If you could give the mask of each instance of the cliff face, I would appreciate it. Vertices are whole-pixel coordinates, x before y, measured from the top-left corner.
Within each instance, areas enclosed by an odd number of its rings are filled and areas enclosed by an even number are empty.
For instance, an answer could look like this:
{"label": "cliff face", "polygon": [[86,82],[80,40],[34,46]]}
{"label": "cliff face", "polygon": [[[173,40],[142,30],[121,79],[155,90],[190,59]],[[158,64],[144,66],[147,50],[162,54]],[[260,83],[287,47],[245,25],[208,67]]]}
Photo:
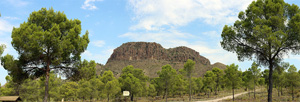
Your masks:
{"label": "cliff face", "polygon": [[118,60],[118,61],[125,60],[131,61],[132,60],[142,60],[149,59],[164,60],[168,59],[167,53],[165,49],[159,44],[155,43],[151,43],[137,42],[131,42],[123,44],[120,47],[116,48],[111,56],[108,60],[107,63]]}
{"label": "cliff face", "polygon": [[[140,68],[144,70],[145,74],[149,76],[150,77],[157,77],[156,73],[160,70],[163,65],[169,64],[174,68],[178,70],[179,69],[183,68],[184,63],[188,60],[186,59],[191,59],[195,61],[196,62],[195,67],[195,77],[202,76],[207,70],[211,70],[212,68],[213,67],[208,59],[202,56],[196,51],[190,48],[181,46],[181,47],[172,48],[168,49],[163,48],[161,45],[153,42],[129,42],[121,45],[120,47],[116,48],[111,56],[108,60],[105,66],[100,67],[98,67],[102,69],[97,69],[97,73],[99,74],[103,72],[105,70],[112,70],[116,76],[119,76],[121,72],[122,68],[126,67],[128,65],[132,65],[136,68]],[[223,66],[221,65],[223,64],[219,63],[218,64],[214,66]]]}

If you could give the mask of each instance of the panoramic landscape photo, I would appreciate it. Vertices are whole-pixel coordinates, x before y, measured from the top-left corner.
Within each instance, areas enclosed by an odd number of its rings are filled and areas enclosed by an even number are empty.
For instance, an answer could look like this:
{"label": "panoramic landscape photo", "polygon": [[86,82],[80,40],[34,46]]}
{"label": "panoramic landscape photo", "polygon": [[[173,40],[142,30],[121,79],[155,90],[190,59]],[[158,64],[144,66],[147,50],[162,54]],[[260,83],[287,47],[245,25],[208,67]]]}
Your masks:
{"label": "panoramic landscape photo", "polygon": [[0,102],[140,102],[229,102],[233,101],[240,102],[280,102],[285,101],[300,102],[300,1],[296,0],[51,0],[0,0]]}

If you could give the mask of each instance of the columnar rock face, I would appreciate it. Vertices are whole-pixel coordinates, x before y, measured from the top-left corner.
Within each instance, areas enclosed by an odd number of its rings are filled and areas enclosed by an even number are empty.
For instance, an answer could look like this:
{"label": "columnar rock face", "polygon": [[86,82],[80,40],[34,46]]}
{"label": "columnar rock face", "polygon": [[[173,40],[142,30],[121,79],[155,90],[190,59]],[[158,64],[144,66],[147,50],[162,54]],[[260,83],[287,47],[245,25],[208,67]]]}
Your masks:
{"label": "columnar rock face", "polygon": [[[164,65],[169,64],[174,68],[178,70],[182,68],[187,59],[191,59],[195,61],[196,62],[195,67],[195,72],[194,76],[199,77],[197,76],[202,76],[207,70],[211,70],[213,66],[211,65],[209,60],[206,58],[202,56],[196,51],[190,48],[186,47],[183,46],[174,48],[166,49],[164,48],[159,44],[152,42],[129,42],[121,45],[120,47],[116,48],[111,56],[108,60],[105,66],[101,67],[101,71],[97,68],[98,74],[102,73],[102,71],[107,70],[112,70],[116,76],[119,76],[121,72],[122,68],[126,67],[128,65],[132,65],[136,68],[140,68],[144,70],[145,74],[149,76],[150,77],[157,77],[157,71],[161,70],[161,67]],[[226,65],[219,63],[218,62],[217,66],[221,66],[223,70],[224,66]]]}
{"label": "columnar rock face", "polygon": [[168,55],[166,51],[160,44],[154,43],[135,42],[130,42],[128,43],[122,44],[120,47],[116,48],[110,58],[109,58],[107,63],[108,63],[115,60],[135,60],[155,59],[158,60],[164,60],[168,59]]}

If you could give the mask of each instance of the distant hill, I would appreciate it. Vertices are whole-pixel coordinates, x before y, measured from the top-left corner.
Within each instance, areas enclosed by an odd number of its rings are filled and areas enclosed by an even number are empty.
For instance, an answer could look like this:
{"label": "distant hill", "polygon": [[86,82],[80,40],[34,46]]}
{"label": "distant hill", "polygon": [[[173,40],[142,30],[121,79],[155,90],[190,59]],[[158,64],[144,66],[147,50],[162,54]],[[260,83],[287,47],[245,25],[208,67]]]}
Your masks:
{"label": "distant hill", "polygon": [[217,67],[221,69],[225,69],[226,67],[227,66],[219,62],[212,65],[210,63],[209,59],[206,58],[202,56],[196,51],[190,48],[182,46],[174,48],[167,49],[163,48],[160,44],[153,42],[129,42],[121,45],[120,47],[116,48],[110,57],[105,65],[98,64],[97,67],[97,74],[102,74],[105,70],[109,70],[113,71],[116,76],[120,76],[122,69],[128,65],[132,65],[136,68],[139,68],[144,70],[145,74],[146,75],[150,77],[157,77],[157,71],[161,70],[161,67],[164,65],[169,64],[178,71],[179,69],[183,68],[184,63],[188,60],[186,59],[191,59],[195,61],[196,62],[195,67],[195,74],[194,76],[198,77],[203,75],[206,71],[210,70],[214,67]]}

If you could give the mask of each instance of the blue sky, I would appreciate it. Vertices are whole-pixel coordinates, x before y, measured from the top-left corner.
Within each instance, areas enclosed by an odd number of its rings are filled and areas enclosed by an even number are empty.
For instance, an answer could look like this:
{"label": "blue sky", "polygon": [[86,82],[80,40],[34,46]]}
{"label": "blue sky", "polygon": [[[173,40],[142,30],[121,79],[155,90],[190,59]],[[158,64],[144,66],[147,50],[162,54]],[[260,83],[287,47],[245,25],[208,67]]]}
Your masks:
{"label": "blue sky", "polygon": [[[6,44],[7,47],[3,55],[10,54],[14,55],[15,58],[18,58],[18,53],[11,47],[11,32],[13,27],[18,27],[21,23],[26,22],[31,12],[40,10],[43,7],[49,8],[53,7],[54,11],[62,11],[66,14],[68,19],[79,19],[82,23],[82,32],[89,31],[90,33],[90,42],[88,48],[82,55],[82,59],[94,60],[98,63],[105,64],[110,55],[116,47],[120,46],[123,43],[134,41],[143,41],[160,43],[164,48],[170,48],[180,46],[186,46],[196,50],[203,56],[210,59],[211,63],[220,62],[226,64],[237,63],[243,71],[251,66],[252,61],[239,62],[237,59],[236,54],[228,52],[222,49],[220,45],[221,36],[220,35],[224,25],[232,25],[237,18],[237,12],[244,11],[253,0],[0,0],[0,10],[1,14],[0,21],[0,44]],[[296,67],[300,68],[300,55],[290,55],[285,57],[285,61],[295,65]],[[0,82],[2,85],[6,82],[4,77],[7,75],[7,71],[0,65]],[[291,4],[293,3],[299,6],[300,2],[296,0],[287,0],[285,1]]]}

